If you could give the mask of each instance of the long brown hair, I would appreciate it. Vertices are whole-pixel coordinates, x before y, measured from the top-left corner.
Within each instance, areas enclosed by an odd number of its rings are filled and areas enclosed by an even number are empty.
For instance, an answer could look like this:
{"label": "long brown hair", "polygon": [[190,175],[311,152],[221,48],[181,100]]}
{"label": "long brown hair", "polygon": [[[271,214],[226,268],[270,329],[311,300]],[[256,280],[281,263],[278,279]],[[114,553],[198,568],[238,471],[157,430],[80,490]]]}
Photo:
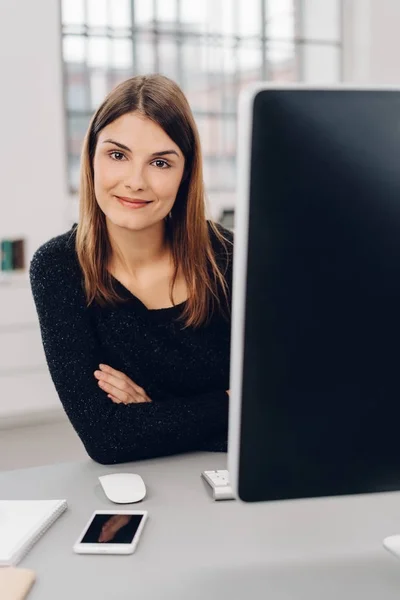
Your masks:
{"label": "long brown hair", "polygon": [[[99,132],[109,124],[125,114],[137,111],[158,124],[179,147],[185,157],[185,170],[170,217],[166,219],[165,230],[171,249],[174,266],[174,273],[170,287],[171,303],[174,285],[180,268],[184,276],[188,290],[188,299],[181,317],[186,326],[197,327],[207,323],[214,310],[220,310],[226,315],[229,308],[227,282],[225,276],[230,251],[228,247],[230,243],[213,222],[206,220],[201,148],[198,131],[187,99],[177,84],[165,76],[157,75],[133,77],[121,83],[109,94],[93,116],[86,134],[82,151],[80,193],[80,208],[76,239],[76,250],[84,278],[84,287],[88,305],[95,301],[102,306],[123,301],[116,291],[108,268],[111,251],[105,217],[95,198],[93,161]],[[213,232],[227,259],[218,261],[210,237]]]}

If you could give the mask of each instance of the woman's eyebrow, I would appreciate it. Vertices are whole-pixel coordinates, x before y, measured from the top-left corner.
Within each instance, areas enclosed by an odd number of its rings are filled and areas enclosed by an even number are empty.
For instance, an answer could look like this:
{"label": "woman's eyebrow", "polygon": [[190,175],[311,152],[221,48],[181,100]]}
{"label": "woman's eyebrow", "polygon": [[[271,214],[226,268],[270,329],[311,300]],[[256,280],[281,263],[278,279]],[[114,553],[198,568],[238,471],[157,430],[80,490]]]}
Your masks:
{"label": "woman's eyebrow", "polygon": [[[131,149],[125,145],[114,140],[110,139],[106,139],[101,143],[110,143],[115,145],[120,148],[129,152],[131,152]],[[170,154],[175,154],[179,159],[179,154],[174,150],[172,149],[168,149],[170,150],[164,150],[159,152],[155,152],[150,155],[154,157],[157,156],[162,156]]]}
{"label": "woman's eyebrow", "polygon": [[111,139],[107,139],[102,142],[103,143],[109,143],[113,144],[126,151],[131,152],[130,148],[126,146],[123,144]]}
{"label": "woman's eyebrow", "polygon": [[162,156],[170,154],[174,154],[179,157],[178,153],[175,150],[171,149],[172,150],[168,150],[152,153],[151,156]]}

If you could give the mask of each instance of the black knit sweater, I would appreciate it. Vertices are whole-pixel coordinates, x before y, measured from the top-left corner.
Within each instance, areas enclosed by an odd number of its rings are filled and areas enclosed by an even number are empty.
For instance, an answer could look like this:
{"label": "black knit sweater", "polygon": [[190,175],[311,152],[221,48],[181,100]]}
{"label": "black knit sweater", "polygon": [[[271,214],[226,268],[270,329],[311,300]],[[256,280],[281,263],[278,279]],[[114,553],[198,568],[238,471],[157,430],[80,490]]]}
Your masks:
{"label": "black knit sweater", "polygon": [[[37,250],[30,265],[30,280],[39,320],[44,348],[51,376],[66,413],[92,459],[103,464],[117,463],[197,450],[226,451],[227,442],[230,336],[230,323],[219,312],[213,315],[209,324],[204,327],[183,329],[183,323],[176,320],[183,309],[184,303],[170,308],[150,310],[118,281],[113,280],[117,290],[128,302],[105,308],[95,303],[87,308],[82,283],[82,273],[75,250],[76,225],[70,231],[52,239]],[[145,390],[153,402],[127,405],[113,403],[98,386],[94,373],[101,362],[124,373]],[[227,259],[210,228],[211,238],[218,262]],[[231,244],[227,279],[230,290],[232,278],[232,249]],[[226,237],[232,240],[232,233],[221,228]]]}

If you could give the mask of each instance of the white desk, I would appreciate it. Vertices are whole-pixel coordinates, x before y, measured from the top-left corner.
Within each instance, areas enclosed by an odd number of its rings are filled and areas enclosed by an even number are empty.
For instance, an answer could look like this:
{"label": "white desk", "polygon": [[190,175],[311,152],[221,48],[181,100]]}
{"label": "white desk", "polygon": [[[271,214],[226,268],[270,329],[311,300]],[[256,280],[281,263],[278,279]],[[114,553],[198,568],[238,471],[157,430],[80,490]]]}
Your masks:
{"label": "white desk", "polygon": [[[214,502],[200,475],[201,470],[226,467],[226,456],[222,454],[201,453],[107,467],[88,461],[0,473],[0,498],[7,499],[67,498],[69,508],[36,545],[19,565],[35,569],[38,578],[28,600],[132,600],[210,600],[259,600],[398,600],[400,596],[400,563],[382,548],[381,541],[387,535],[400,532],[400,493],[284,502],[250,505],[236,501]],[[150,516],[135,554],[126,556],[94,556],[73,554],[72,546],[93,510],[115,506],[105,498],[97,479],[101,473],[127,471],[140,473],[147,485],[148,495],[144,501],[130,507],[147,509]]]}

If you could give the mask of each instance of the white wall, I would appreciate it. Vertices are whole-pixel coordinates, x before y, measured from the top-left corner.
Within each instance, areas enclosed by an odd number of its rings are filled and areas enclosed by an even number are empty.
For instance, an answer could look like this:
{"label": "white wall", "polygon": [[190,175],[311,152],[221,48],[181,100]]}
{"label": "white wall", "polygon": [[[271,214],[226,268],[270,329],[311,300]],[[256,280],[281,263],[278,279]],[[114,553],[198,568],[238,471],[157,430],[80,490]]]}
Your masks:
{"label": "white wall", "polygon": [[[2,87],[0,97],[1,130],[0,157],[1,190],[0,199],[0,237],[21,237],[26,239],[28,264],[35,249],[49,238],[66,230],[69,226],[68,199],[66,184],[64,122],[63,111],[59,0],[0,0],[0,70]],[[27,277],[23,275],[0,280],[0,425],[12,421],[15,416],[25,419],[29,414],[60,407],[59,402],[47,371],[40,339],[38,324]]]}
{"label": "white wall", "polygon": [[363,84],[400,84],[400,70],[399,66],[400,46],[399,28],[400,24],[400,0],[343,0],[343,29],[344,39],[343,72],[345,81]]}

